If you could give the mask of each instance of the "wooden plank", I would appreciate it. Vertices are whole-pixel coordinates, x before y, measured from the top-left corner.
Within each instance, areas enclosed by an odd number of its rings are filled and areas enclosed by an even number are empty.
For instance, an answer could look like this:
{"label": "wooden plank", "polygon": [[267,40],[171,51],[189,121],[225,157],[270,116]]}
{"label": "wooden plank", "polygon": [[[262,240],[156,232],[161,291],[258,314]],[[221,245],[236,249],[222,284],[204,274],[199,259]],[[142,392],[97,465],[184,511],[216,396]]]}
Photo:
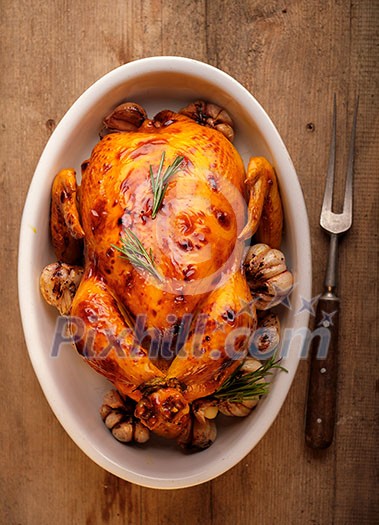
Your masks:
{"label": "wooden plank", "polygon": [[[378,176],[378,39],[379,3],[368,0],[352,3],[323,0],[282,2],[278,0],[237,2],[230,0],[115,0],[109,9],[103,3],[26,0],[22,2],[2,1],[2,33],[1,120],[0,221],[3,226],[0,259],[1,328],[0,407],[4,423],[0,438],[0,523],[19,524],[77,523],[96,524],[222,524],[231,522],[239,525],[283,523],[300,524],[374,524],[379,511],[375,497],[376,420],[375,395],[378,331]],[[341,243],[339,290],[342,298],[341,331],[342,358],[338,396],[338,416],[335,440],[329,451],[313,452],[304,446],[303,421],[308,365],[302,361],[291,392],[276,422],[255,449],[231,471],[208,484],[178,491],[156,491],[139,487],[119,479],[96,466],[73,444],[53,415],[39,387],[27,355],[17,311],[16,265],[19,221],[26,192],[40,154],[54,126],[82,91],[107,71],[133,59],[160,54],[185,55],[212,63],[231,74],[253,93],[269,113],[285,141],[298,172],[308,206],[312,236],[315,294],[321,290],[328,240],[317,227],[328,153],[332,95],[338,93],[338,198],[341,202],[343,173],[355,93],[360,92],[353,229]]]}
{"label": "wooden plank", "polygon": [[341,365],[336,444],[335,523],[374,523],[378,520],[379,507],[378,498],[372,489],[377,483],[375,472],[378,442],[377,424],[378,418],[378,396],[377,381],[379,332],[378,327],[378,245],[379,207],[378,203],[379,179],[374,167],[379,163],[378,141],[379,133],[378,71],[379,57],[378,35],[379,2],[352,4],[350,16],[351,22],[350,30],[351,46],[349,58],[350,76],[346,87],[349,93],[347,112],[350,123],[346,122],[343,132],[347,135],[352,116],[354,97],[359,94],[359,117],[356,149],[355,208],[353,228],[341,245],[341,259],[343,271],[339,288],[344,292],[342,306],[345,313],[341,327],[341,347],[344,353]]}

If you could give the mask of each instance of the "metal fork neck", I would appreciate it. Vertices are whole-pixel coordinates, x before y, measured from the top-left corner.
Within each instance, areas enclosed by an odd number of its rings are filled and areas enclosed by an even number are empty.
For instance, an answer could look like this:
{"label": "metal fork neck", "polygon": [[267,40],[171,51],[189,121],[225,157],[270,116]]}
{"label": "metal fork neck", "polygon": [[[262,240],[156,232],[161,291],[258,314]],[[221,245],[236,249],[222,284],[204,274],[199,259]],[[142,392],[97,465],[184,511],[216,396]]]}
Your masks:
{"label": "metal fork neck", "polygon": [[337,285],[337,276],[338,254],[338,234],[330,234],[330,239],[329,252],[326,272],[324,284],[326,289],[328,293],[334,295],[335,290]]}

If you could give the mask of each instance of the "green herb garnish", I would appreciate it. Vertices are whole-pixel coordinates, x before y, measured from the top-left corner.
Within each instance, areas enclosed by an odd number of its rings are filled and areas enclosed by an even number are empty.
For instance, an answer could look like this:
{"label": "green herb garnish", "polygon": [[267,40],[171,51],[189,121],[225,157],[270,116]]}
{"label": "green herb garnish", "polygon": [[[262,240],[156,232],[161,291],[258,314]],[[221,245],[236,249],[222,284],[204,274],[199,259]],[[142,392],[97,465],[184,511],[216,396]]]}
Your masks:
{"label": "green herb garnish", "polygon": [[266,395],[269,391],[270,383],[264,381],[265,377],[272,375],[275,368],[287,372],[287,370],[279,364],[281,360],[275,360],[275,356],[273,356],[260,366],[256,371],[245,373],[241,370],[242,365],[233,373],[213,395],[216,399],[226,400],[230,402],[241,402],[245,400],[249,400]]}
{"label": "green herb garnish", "polygon": [[152,166],[150,166],[150,176],[153,194],[153,198],[152,219],[156,217],[157,213],[161,206],[168,183],[169,178],[177,172],[184,157],[178,156],[171,165],[169,165],[164,173],[162,173],[165,156],[165,152],[163,152],[161,158],[157,173],[154,175]]}
{"label": "green herb garnish", "polygon": [[132,265],[145,270],[159,280],[163,280],[157,269],[156,270],[151,248],[148,253],[136,235],[129,229],[123,229],[124,234],[121,238],[122,247],[120,247],[113,244],[111,246],[123,254],[123,256],[129,260]]}

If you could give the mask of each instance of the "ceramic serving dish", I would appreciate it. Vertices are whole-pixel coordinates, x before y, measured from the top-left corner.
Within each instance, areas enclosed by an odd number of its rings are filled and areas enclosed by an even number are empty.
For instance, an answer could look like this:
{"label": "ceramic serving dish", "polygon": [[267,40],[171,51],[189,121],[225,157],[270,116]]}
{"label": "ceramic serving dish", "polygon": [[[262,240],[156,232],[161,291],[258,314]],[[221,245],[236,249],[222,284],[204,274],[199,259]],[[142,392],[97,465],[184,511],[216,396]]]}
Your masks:
{"label": "ceramic serving dish", "polygon": [[204,63],[181,57],[153,57],[132,62],[115,69],[93,84],[71,107],[56,128],[42,154],[31,183],[26,201],[21,225],[19,257],[19,298],[26,343],[34,369],[46,397],[56,416],[75,443],[95,462],[108,471],[130,482],[154,488],[180,488],[202,483],[223,473],[235,465],[252,450],[268,430],[280,411],[294,377],[301,353],[302,337],[294,337],[282,363],[289,372],[274,375],[270,393],[246,419],[231,418],[218,425],[218,438],[210,448],[197,454],[184,454],[173,444],[156,439],[143,446],[129,446],[118,443],[104,426],[98,411],[104,394],[109,388],[109,383],[84,363],[71,346],[61,347],[57,357],[51,353],[57,318],[57,312],[45,303],[39,292],[39,275],[44,266],[55,260],[49,236],[49,213],[51,184],[56,172],[65,167],[73,167],[80,173],[81,162],[88,157],[96,142],[103,117],[122,101],[130,100],[141,104],[151,117],[162,109],[177,110],[200,97],[227,108],[236,125],[235,145],[246,163],[251,155],[263,155],[276,167],[285,212],[285,235],[282,247],[295,280],[295,286],[290,298],[290,306],[279,308],[283,333],[293,335],[308,325],[308,313],[302,309],[302,299],[311,296],[311,263],[309,230],[306,210],[298,179],[286,148],[271,120],[253,96],[238,82],[223,72]]}

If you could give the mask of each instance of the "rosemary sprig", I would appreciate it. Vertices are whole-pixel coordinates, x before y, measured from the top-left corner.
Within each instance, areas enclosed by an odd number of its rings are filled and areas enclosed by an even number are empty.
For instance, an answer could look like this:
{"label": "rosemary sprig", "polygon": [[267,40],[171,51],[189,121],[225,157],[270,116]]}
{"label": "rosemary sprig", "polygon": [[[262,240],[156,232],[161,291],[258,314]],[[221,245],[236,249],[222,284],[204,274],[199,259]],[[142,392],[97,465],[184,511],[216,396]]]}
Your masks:
{"label": "rosemary sprig", "polygon": [[168,166],[164,173],[162,173],[164,161],[165,161],[165,152],[163,152],[161,158],[157,173],[154,175],[152,166],[150,164],[150,174],[151,184],[153,193],[153,197],[152,220],[156,217],[157,213],[161,206],[168,183],[169,178],[177,172],[184,157],[180,156],[176,157],[176,158],[172,164]]}
{"label": "rosemary sprig", "polygon": [[133,266],[143,269],[155,277],[159,280],[163,280],[157,269],[156,270],[151,248],[148,253],[138,238],[130,229],[123,229],[124,234],[121,238],[122,247],[120,247],[113,244],[111,246],[120,252],[124,258],[127,258]]}
{"label": "rosemary sprig", "polygon": [[287,372],[287,370],[279,364],[281,359],[275,361],[275,356],[274,355],[255,371],[244,374],[241,369],[242,365],[228,378],[214,394],[213,396],[221,400],[226,400],[232,402],[241,402],[245,400],[252,399],[266,395],[269,391],[270,383],[264,381],[265,377],[272,375],[275,368]]}

